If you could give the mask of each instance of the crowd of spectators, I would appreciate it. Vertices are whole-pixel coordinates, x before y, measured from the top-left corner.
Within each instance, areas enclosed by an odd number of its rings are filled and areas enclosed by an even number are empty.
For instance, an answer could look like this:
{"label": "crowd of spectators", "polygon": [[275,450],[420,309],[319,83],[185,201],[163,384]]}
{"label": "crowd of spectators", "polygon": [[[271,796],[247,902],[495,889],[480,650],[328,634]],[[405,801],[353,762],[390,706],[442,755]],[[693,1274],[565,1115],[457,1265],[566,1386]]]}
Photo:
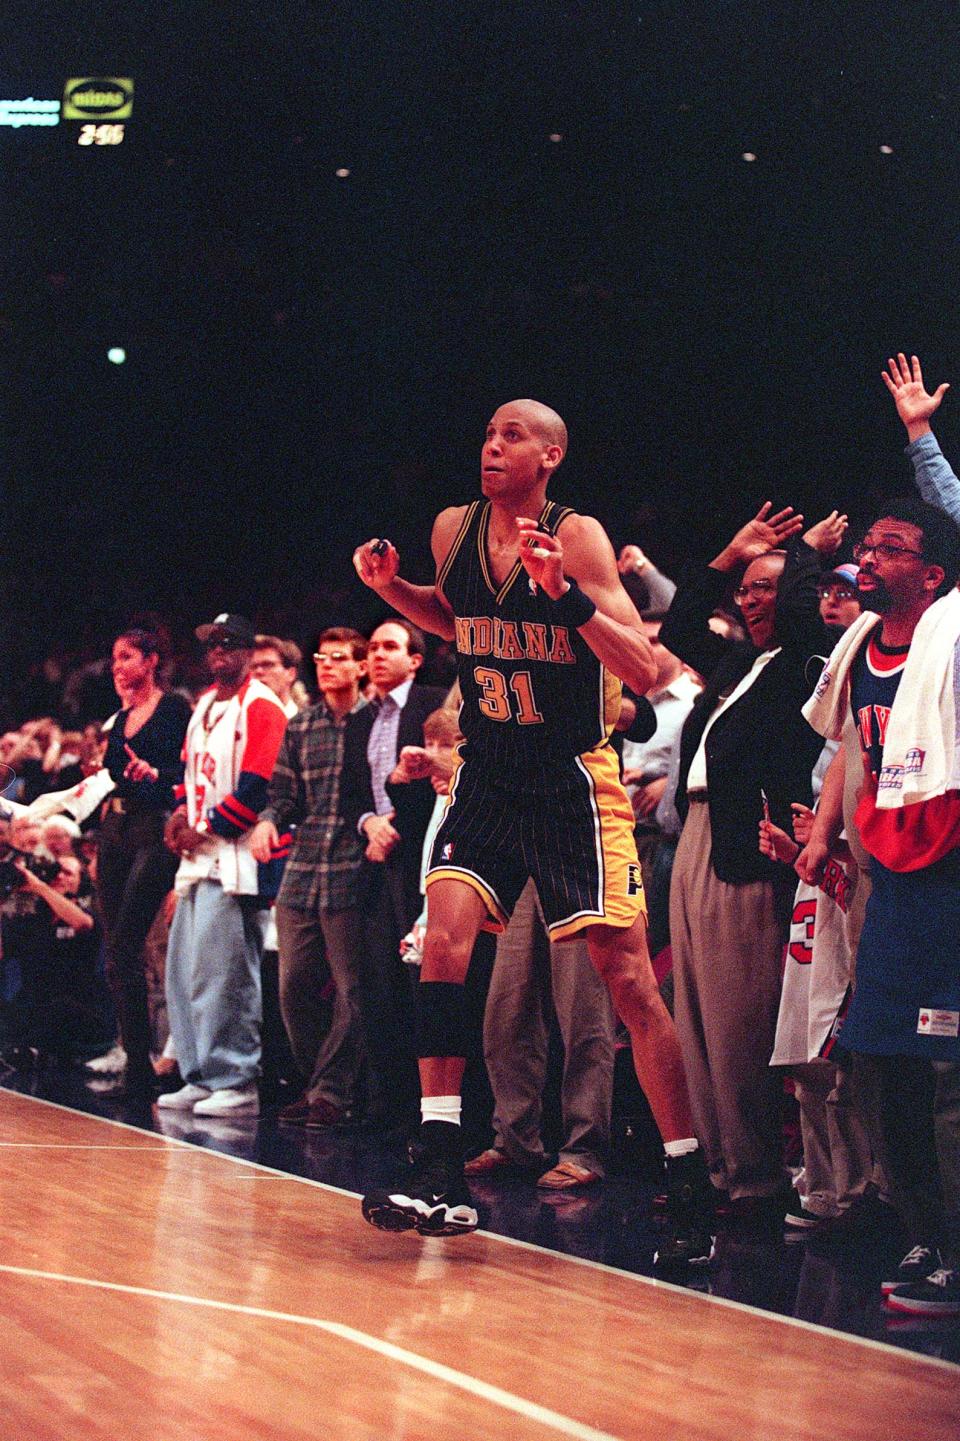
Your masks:
{"label": "crowd of spectators", "polygon": [[[647,895],[651,949],[675,1015],[696,1123],[722,1224],[775,1225],[845,1244],[885,1237],[908,1252],[885,1286],[893,1308],[960,1315],[960,751],[956,750],[960,486],[929,429],[945,390],[927,393],[917,360],[896,357],[883,377],[905,425],[921,499],[890,502],[852,549],[839,511],[815,525],[764,504],[712,561],[671,582],[635,543],[622,547],[618,567],[652,646],[658,674],[647,699],[628,698],[619,742]],[[130,1097],[200,1118],[258,1114],[264,1019],[263,985],[271,959],[286,1050],[279,1121],[311,1129],[414,1126],[418,1100],[413,1021],[424,918],[423,863],[457,759],[457,696],[442,673],[423,683],[428,644],[413,624],[391,615],[366,636],[348,626],[317,626],[309,664],[293,639],[257,632],[245,617],[225,612],[197,626],[195,651],[172,656],[168,629],[155,617],[140,618],[114,639],[110,653],[37,669],[45,710],[0,737],[3,770],[2,1032],[4,1063],[19,1070],[45,1056],[117,1071]],[[617,1019],[581,945],[548,945],[531,884],[495,950],[478,955],[470,992],[475,1152],[467,1173],[491,1181],[508,1170],[548,1189],[599,1185],[608,1162]],[[542,1111],[551,1025],[563,1048],[558,1146],[545,1147]],[[799,1101],[804,1167],[788,1171],[783,1142],[784,1090]],[[166,1005],[150,992],[149,935],[166,955]]]}

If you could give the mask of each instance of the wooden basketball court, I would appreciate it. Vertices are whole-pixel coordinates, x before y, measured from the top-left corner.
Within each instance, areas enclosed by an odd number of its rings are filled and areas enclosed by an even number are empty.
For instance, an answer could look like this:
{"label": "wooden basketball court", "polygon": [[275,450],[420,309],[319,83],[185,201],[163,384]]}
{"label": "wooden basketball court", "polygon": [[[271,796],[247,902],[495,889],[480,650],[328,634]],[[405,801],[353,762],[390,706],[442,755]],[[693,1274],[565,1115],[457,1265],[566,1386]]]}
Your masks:
{"label": "wooden basketball court", "polygon": [[0,1304],[3,1314],[4,1437],[35,1441],[133,1437],[201,1441],[323,1437],[346,1441],[455,1441],[640,1438],[776,1441],[949,1441],[960,1436],[960,1369],[488,1234],[451,1242],[382,1234],[362,1223],[354,1195],[16,1094],[0,1090]]}

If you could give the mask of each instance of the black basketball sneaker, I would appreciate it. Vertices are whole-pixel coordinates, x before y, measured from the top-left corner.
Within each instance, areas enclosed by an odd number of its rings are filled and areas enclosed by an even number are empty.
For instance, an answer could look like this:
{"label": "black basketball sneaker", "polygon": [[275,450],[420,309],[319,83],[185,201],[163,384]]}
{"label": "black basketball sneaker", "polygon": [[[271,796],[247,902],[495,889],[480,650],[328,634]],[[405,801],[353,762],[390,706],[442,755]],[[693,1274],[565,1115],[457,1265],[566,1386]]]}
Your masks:
{"label": "black basketball sneaker", "polygon": [[664,1232],[654,1257],[654,1267],[661,1271],[669,1271],[691,1265],[707,1265],[713,1259],[716,1231],[714,1190],[710,1182],[702,1150],[676,1158],[666,1157],[667,1196]]}
{"label": "black basketball sneaker", "polygon": [[425,1236],[465,1235],[478,1227],[478,1215],[464,1177],[460,1127],[441,1121],[428,1121],[421,1125],[417,1138],[410,1145],[410,1169],[395,1190],[370,1192],[362,1199],[362,1214],[367,1221],[380,1229],[398,1232],[412,1229]]}

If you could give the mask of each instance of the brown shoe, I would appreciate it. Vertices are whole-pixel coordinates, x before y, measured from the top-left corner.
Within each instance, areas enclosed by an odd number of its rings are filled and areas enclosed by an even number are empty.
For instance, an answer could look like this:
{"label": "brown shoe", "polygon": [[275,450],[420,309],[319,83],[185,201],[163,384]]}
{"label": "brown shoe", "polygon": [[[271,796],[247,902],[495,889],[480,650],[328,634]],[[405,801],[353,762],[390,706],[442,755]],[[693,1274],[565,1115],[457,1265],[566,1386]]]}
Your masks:
{"label": "brown shoe", "polygon": [[305,1119],[302,1123],[309,1130],[318,1130],[336,1126],[344,1120],[345,1113],[342,1109],[325,1099],[321,1098],[310,1104]]}
{"label": "brown shoe", "polygon": [[600,1175],[570,1160],[565,1160],[543,1174],[537,1181],[537,1187],[553,1190],[562,1190],[593,1184],[602,1179]]}
{"label": "brown shoe", "polygon": [[478,1155],[464,1163],[464,1174],[468,1176],[488,1175],[493,1172],[510,1165],[508,1157],[501,1151],[494,1148],[490,1148],[483,1151]]}
{"label": "brown shoe", "polygon": [[281,1108],[278,1113],[277,1118],[280,1123],[305,1126],[312,1106],[305,1094],[300,1099]]}

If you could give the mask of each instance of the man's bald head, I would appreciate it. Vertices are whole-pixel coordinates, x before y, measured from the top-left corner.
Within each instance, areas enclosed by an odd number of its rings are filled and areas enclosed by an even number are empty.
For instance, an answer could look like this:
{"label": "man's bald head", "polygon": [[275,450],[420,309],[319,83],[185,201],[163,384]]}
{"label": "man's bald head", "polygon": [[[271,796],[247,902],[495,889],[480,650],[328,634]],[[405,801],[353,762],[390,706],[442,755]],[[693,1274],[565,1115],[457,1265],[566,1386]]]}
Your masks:
{"label": "man's bald head", "polygon": [[549,407],[533,399],[526,398],[513,401],[499,408],[497,414],[502,415],[509,411],[523,418],[526,422],[546,444],[559,447],[565,456],[568,443],[567,427],[559,414]]}

